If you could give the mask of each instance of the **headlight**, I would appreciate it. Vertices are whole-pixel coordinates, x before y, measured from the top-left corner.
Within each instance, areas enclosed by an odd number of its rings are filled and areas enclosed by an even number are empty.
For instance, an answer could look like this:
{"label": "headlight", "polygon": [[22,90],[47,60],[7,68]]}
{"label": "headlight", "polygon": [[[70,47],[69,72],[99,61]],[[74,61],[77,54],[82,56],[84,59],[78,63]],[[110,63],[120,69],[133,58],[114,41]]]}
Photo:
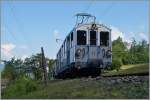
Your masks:
{"label": "headlight", "polygon": [[77,49],[76,53],[77,52],[79,55],[81,53],[81,49]]}
{"label": "headlight", "polygon": [[111,57],[112,53],[111,50],[108,50],[106,54],[107,58]]}

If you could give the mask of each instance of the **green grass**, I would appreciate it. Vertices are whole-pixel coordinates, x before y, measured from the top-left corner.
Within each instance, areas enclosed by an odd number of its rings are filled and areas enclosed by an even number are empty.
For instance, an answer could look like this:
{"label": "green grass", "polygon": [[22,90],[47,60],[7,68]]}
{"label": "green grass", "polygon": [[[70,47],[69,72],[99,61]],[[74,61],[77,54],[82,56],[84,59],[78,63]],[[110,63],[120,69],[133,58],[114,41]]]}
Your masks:
{"label": "green grass", "polygon": [[[12,93],[10,96],[3,97],[2,95],[2,98],[21,99],[63,99],[67,98],[72,99],[112,99],[137,99],[135,98],[142,99],[148,99],[149,97],[149,82],[148,77],[147,75],[147,79],[142,82],[138,83],[139,82],[128,82],[112,83],[111,84],[110,79],[105,78],[97,80],[89,79],[76,79],[58,80],[50,80],[47,86],[43,86],[45,85],[41,83],[38,84],[38,87],[36,91],[34,91],[30,92],[15,96],[12,94],[17,94],[13,92]],[[122,73],[143,72],[147,72],[148,70],[148,64],[143,64],[139,65],[133,65],[135,66],[129,65],[131,66],[127,68],[123,68],[126,66],[122,66],[123,69],[118,72],[116,72],[120,74],[122,71]],[[113,72],[113,75],[115,71],[111,71],[111,75]]]}
{"label": "green grass", "polygon": [[110,71],[107,71],[102,74],[102,76],[107,76],[118,75],[131,74],[144,73],[146,74],[147,73],[148,75],[149,71],[149,64],[137,64],[135,65],[125,65],[121,66],[120,70],[118,71],[114,70]]}
{"label": "green grass", "polygon": [[117,99],[130,98],[148,98],[148,80],[144,82],[140,83],[126,83],[110,84],[109,80],[91,80],[85,81],[85,78],[84,81],[80,79],[74,79],[72,80],[66,80],[53,82],[49,82],[48,86],[44,87],[42,87],[38,90],[34,92],[30,92],[30,93],[18,96],[15,98],[20,98],[39,99],[49,99],[47,98],[54,99],[60,99],[70,98],[75,99],[73,98],[78,98],[83,99],[81,98],[88,99],[92,99],[97,98],[102,99],[119,98]]}

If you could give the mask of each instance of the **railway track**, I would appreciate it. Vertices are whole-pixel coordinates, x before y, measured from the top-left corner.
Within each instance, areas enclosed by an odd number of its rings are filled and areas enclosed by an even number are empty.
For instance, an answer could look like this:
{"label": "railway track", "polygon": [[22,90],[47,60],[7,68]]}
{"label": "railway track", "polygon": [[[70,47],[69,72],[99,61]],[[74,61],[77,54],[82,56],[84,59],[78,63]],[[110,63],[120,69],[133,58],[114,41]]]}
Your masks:
{"label": "railway track", "polygon": [[96,81],[101,83],[102,82],[109,84],[118,84],[127,83],[142,84],[144,82],[149,81],[149,75],[145,73],[140,74],[142,73],[138,74],[132,74],[128,75],[130,74],[126,75],[119,75],[105,76],[98,76],[94,78],[92,77],[88,77],[80,78],[79,80],[87,82],[94,81]]}
{"label": "railway track", "polygon": [[[54,79],[51,81],[56,82],[66,80],[72,80],[76,79],[88,81],[89,80],[96,80],[107,79],[111,80],[112,79],[118,79],[127,80],[125,79],[129,78],[128,82],[129,81],[133,80],[131,79],[135,80],[135,79],[144,77],[144,78],[148,79],[149,77],[149,73],[134,73],[132,74],[126,74],[112,75],[102,76],[104,75],[94,77],[90,76],[84,77],[70,78],[64,79]],[[143,79],[139,79],[141,80]]]}

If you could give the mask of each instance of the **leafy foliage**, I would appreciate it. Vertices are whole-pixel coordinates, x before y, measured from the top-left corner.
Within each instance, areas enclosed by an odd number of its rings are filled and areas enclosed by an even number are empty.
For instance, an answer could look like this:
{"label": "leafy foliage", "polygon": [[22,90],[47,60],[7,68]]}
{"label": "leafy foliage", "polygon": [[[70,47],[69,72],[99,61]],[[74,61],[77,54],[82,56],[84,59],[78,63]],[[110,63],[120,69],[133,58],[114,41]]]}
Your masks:
{"label": "leafy foliage", "polygon": [[112,61],[112,65],[111,69],[116,69],[118,71],[120,68],[122,64],[121,60],[117,59],[113,59]]}
{"label": "leafy foliage", "polygon": [[23,74],[23,70],[21,70],[22,62],[20,59],[16,59],[15,61],[15,58],[12,58],[10,61],[6,62],[5,63],[5,67],[3,71],[2,72],[2,77],[5,78],[9,79],[10,81],[13,80],[14,80],[19,76]]}
{"label": "leafy foliage", "polygon": [[[112,62],[113,60],[112,65],[112,69],[118,69],[119,67],[119,65],[121,66],[123,63],[124,65],[131,64],[147,63],[149,62],[149,43],[148,45],[147,41],[143,40],[141,42],[137,43],[134,38],[131,43],[124,42],[123,43],[122,38],[118,37],[118,39],[114,40],[112,43],[112,60],[113,58]],[[130,44],[130,48],[129,46]],[[116,64],[120,64],[118,65]]]}
{"label": "leafy foliage", "polygon": [[[12,58],[9,62],[8,60],[5,64],[4,70],[2,72],[2,78],[6,78],[11,80],[15,80],[18,77],[22,75],[28,75],[28,73],[32,73],[33,74],[33,78],[36,80],[42,80],[43,76],[43,68],[41,66],[41,55],[42,54],[38,53],[35,55],[30,56],[32,57],[25,58],[25,60],[24,61],[20,59],[18,59]],[[47,64],[46,64],[49,68],[49,77],[51,77],[51,72],[52,64],[55,62],[53,61],[55,60],[51,59],[46,58],[46,60]]]}
{"label": "leafy foliage", "polygon": [[52,78],[52,67],[55,61],[56,60],[50,59],[49,60],[48,66],[49,68],[49,76],[48,74],[49,78]]}
{"label": "leafy foliage", "polygon": [[3,91],[2,96],[4,98],[9,98],[7,97],[14,98],[15,98],[20,95],[26,94],[30,92],[32,92],[38,89],[36,88],[38,87],[37,84],[38,83],[34,81],[27,77],[23,76],[17,79],[18,80],[13,81],[13,83],[7,86],[7,88]]}

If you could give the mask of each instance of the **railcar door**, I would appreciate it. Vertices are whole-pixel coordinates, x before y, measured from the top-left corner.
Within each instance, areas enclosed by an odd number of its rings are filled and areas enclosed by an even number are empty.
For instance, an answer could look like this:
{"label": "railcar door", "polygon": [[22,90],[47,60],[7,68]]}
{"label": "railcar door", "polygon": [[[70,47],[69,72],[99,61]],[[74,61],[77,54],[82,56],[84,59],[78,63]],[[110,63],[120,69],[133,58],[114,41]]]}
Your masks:
{"label": "railcar door", "polygon": [[100,43],[101,53],[101,57],[103,61],[103,68],[107,67],[108,62],[111,62],[111,56],[107,56],[108,54],[109,49],[110,51],[110,35],[108,31],[101,31],[100,34]]}
{"label": "railcar door", "polygon": [[92,60],[97,59],[97,45],[96,47],[97,43],[97,31],[95,30],[89,30],[89,45],[90,43],[89,50],[89,59],[90,59]]}

